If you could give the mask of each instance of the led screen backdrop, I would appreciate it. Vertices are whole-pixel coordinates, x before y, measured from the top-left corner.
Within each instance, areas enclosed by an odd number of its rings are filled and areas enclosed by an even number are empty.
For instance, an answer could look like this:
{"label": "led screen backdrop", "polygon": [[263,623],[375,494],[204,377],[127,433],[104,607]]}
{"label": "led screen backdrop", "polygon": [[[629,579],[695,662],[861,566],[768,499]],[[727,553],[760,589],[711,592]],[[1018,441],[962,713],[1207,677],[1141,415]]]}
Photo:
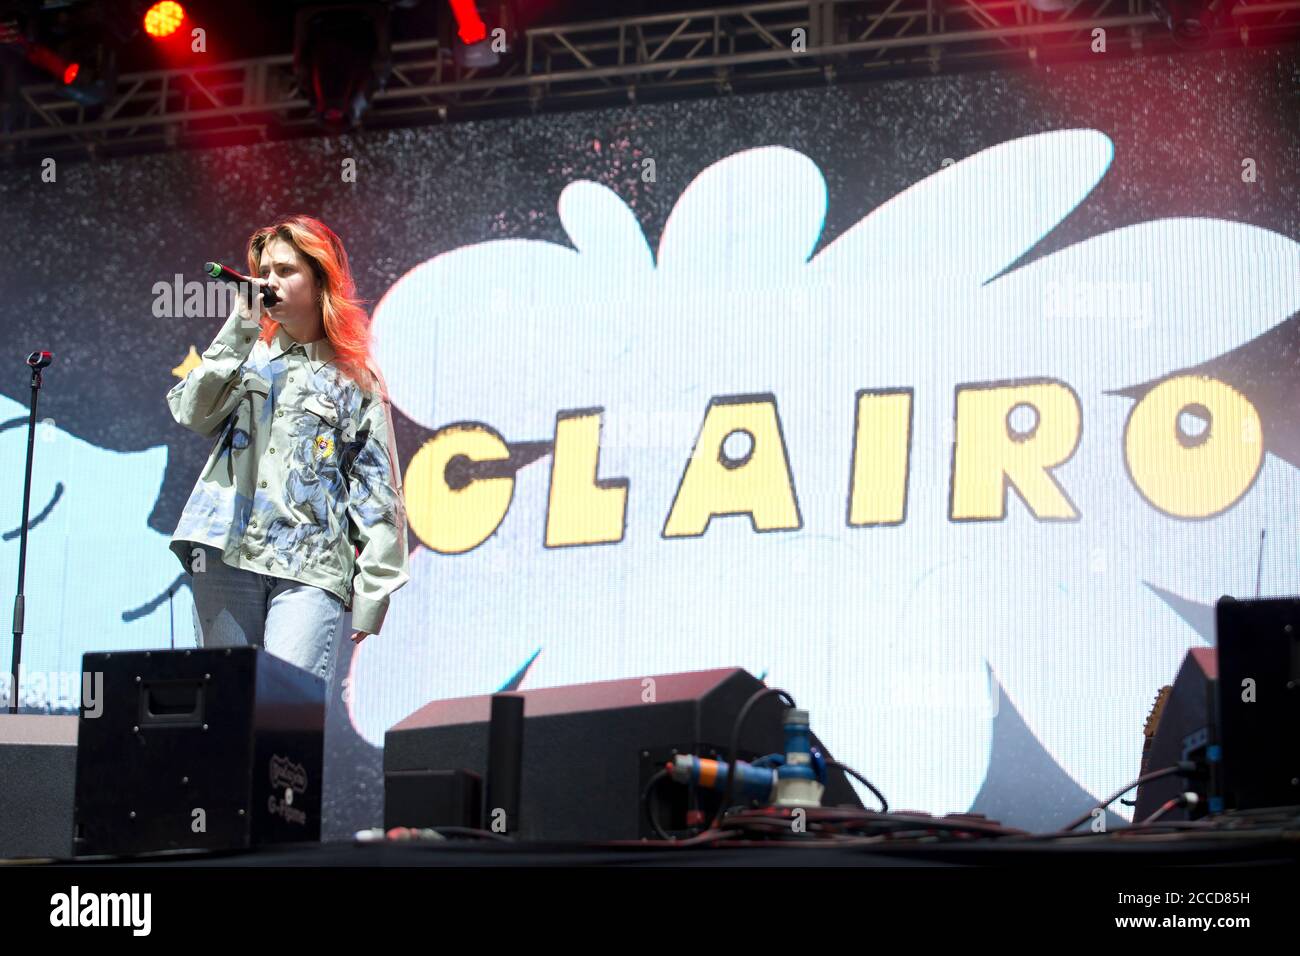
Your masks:
{"label": "led screen backdrop", "polygon": [[344,651],[331,695],[327,837],[376,820],[383,731],[428,700],[492,692],[523,670],[524,689],[737,665],[793,693],[834,755],[869,776],[898,808],[986,812],[1019,825],[1052,826],[1136,776],[1144,717],[1188,650],[1212,642],[1212,604],[1220,596],[1297,592],[1296,318],[1300,303],[1300,71],[1294,53],[1257,51],[953,76],[134,158],[29,168],[0,187],[5,336],[11,360],[0,408],[5,513],[0,582],[15,582],[28,388],[21,355],[40,347],[56,353],[40,403],[27,574],[24,705],[72,706],[83,651],[194,646],[188,581],[166,543],[208,448],[170,419],[163,396],[208,345],[225,316],[196,281],[203,260],[240,261],[245,236],[281,212],[317,214],[342,234],[375,317],[376,351],[392,391],[412,529],[411,583],[396,596],[382,634]]}

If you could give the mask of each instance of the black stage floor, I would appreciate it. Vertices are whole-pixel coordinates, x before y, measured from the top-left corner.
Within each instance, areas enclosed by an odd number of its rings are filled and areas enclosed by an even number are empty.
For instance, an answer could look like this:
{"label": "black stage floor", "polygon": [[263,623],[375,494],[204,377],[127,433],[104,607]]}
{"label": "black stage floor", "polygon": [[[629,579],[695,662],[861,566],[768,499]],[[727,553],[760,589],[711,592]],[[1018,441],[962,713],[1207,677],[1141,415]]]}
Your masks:
{"label": "black stage floor", "polygon": [[468,838],[426,841],[335,842],[268,846],[238,851],[173,851],[128,857],[93,857],[59,860],[2,861],[5,865],[52,867],[351,867],[708,867],[1032,867],[1048,865],[1217,867],[1222,866],[1294,866],[1300,862],[1300,835],[1279,831],[1257,834],[1162,834],[1128,835],[1118,833],[1061,838],[964,840],[938,843],[867,842],[832,845],[819,840],[741,841],[736,839],[693,845],[514,842]]}
{"label": "black stage floor", "polygon": [[236,852],[176,851],[132,857],[2,861],[0,893],[19,938],[81,933],[144,935],[188,945],[199,939],[245,946],[269,931],[290,934],[296,946],[323,942],[337,948],[345,939],[397,948],[400,934],[442,943],[458,934],[468,943],[517,939],[533,945],[548,932],[672,939],[674,929],[740,935],[769,945],[785,934],[799,940],[832,928],[919,940],[1056,942],[1112,939],[1145,929],[1175,929],[1157,937],[1180,945],[1188,932],[1236,941],[1294,938],[1296,877],[1300,839],[1287,832],[1141,834],[1116,832],[1052,840],[1001,837],[923,844],[900,841],[828,844],[823,840],[742,841],[738,838],[691,845],[510,842],[459,836],[442,841],[337,842],[271,846]]}

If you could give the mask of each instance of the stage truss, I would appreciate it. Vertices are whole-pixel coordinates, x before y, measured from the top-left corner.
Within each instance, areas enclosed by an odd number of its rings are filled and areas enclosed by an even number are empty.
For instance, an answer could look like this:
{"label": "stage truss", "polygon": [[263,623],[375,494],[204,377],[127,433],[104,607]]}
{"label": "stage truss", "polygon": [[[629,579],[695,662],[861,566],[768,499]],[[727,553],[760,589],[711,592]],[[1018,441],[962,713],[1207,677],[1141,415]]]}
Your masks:
{"label": "stage truss", "polygon": [[[523,33],[502,65],[488,72],[457,68],[451,52],[434,38],[394,43],[388,86],[376,94],[362,125],[366,128],[418,125],[475,118],[783,88],[959,70],[1169,52],[1177,48],[1147,0],[1078,0],[1061,12],[1045,13],[1017,0],[788,0],[533,28]],[[262,141],[320,131],[297,84],[290,54],[179,69],[122,74],[108,102],[89,108],[63,97],[56,83],[21,86],[18,127],[0,137],[0,155],[12,162],[30,162],[33,157],[79,155],[84,158],[182,147]],[[1212,39],[1216,45],[1249,46],[1288,42],[1300,34],[1300,0],[1239,0],[1232,13],[1233,26]],[[1095,52],[1097,30],[1104,31],[1106,53]]]}

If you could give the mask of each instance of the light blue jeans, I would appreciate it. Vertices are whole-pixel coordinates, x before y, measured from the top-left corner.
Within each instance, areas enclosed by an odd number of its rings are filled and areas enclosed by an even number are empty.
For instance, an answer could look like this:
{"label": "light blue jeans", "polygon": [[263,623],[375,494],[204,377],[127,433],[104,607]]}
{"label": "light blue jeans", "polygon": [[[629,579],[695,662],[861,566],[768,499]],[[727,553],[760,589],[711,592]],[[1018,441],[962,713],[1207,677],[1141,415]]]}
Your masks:
{"label": "light blue jeans", "polygon": [[191,573],[196,643],[201,648],[255,645],[330,682],[336,647],[346,618],[341,598],[316,586],[226,565],[218,549],[193,541],[189,547],[205,550],[204,571]]}

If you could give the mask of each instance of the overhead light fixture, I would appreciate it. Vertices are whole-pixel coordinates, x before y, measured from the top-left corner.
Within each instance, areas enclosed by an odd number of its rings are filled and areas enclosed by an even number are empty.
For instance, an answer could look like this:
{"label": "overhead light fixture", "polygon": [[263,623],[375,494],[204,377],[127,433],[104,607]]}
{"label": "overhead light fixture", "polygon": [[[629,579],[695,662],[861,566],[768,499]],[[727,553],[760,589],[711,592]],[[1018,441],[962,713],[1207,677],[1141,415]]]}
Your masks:
{"label": "overhead light fixture", "polygon": [[518,18],[514,3],[509,0],[449,0],[454,22],[454,35],[451,39],[455,62],[462,69],[486,69],[498,66],[503,57],[511,57],[516,47]]}
{"label": "overhead light fixture", "polygon": [[1171,32],[1176,43],[1187,48],[1197,48],[1205,46],[1209,41],[1213,28],[1228,24],[1230,12],[1238,0],[1152,0],[1152,7],[1155,14]]}
{"label": "overhead light fixture", "polygon": [[157,40],[165,39],[175,34],[185,19],[185,12],[183,7],[174,0],[163,0],[152,5],[144,14],[143,23],[146,34]]}
{"label": "overhead light fixture", "polygon": [[450,0],[450,5],[456,25],[456,36],[463,44],[474,45],[485,39],[487,35],[487,29],[482,17],[474,0]]}
{"label": "overhead light fixture", "polygon": [[299,10],[295,20],[294,62],[300,89],[310,101],[317,119],[328,128],[338,130],[356,126],[369,107],[373,95],[384,88],[391,70],[390,12],[386,3],[370,2],[313,5]]}
{"label": "overhead light fixture", "polygon": [[49,43],[39,42],[17,18],[7,18],[0,22],[0,50],[8,51],[56,81],[61,94],[86,106],[101,105],[115,89],[117,72],[115,50],[105,41],[101,31],[83,23],[73,22],[49,38]]}
{"label": "overhead light fixture", "polygon": [[63,83],[62,94],[86,106],[100,105],[110,97],[116,88],[117,74],[116,50],[109,44],[89,35],[81,35],[55,47],[63,65],[60,77]]}

